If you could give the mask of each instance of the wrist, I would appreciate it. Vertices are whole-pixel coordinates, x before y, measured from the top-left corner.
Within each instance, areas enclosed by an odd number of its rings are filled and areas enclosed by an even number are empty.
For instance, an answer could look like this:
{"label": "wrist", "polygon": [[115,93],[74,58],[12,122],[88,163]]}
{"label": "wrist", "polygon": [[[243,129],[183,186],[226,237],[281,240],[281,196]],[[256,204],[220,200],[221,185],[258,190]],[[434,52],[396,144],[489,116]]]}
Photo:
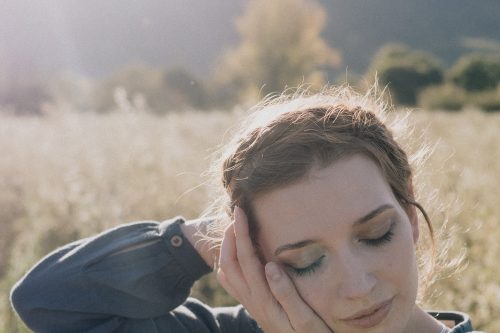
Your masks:
{"label": "wrist", "polygon": [[194,220],[187,221],[180,226],[185,238],[186,238],[209,267],[213,268],[217,255],[218,251],[216,249],[212,248],[209,240],[203,237],[205,233],[206,225],[212,221],[205,219],[200,219]]}

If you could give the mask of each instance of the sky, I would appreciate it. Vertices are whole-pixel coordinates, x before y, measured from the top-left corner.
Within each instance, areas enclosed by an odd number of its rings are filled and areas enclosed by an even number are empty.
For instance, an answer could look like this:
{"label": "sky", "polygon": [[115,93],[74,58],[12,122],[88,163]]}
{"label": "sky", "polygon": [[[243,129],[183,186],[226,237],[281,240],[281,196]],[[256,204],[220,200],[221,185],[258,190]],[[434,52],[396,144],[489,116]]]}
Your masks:
{"label": "sky", "polygon": [[110,73],[123,63],[145,62],[155,66],[161,66],[167,63],[192,68],[195,72],[202,73],[212,66],[218,54],[231,45],[238,38],[234,26],[234,17],[241,9],[241,1],[217,0],[217,6],[208,1],[171,0],[166,1],[148,0],[36,0],[0,0],[0,61],[11,70],[21,71],[50,70],[58,71],[67,68],[92,76],[104,75]]}
{"label": "sky", "polygon": [[[247,0],[0,0],[0,74],[8,77],[68,71],[93,78],[99,78],[111,74],[122,66],[133,63],[143,63],[159,68],[183,67],[202,78],[209,75],[223,52],[236,45],[239,39],[234,20],[243,13]],[[359,73],[366,69],[372,57],[383,44],[389,41],[398,41],[423,50],[434,52],[449,65],[463,52],[468,51],[462,46],[464,38],[469,38],[477,44],[478,37],[500,49],[500,0],[494,0],[405,0],[319,0],[328,11],[328,20],[323,35],[334,48],[339,48],[343,58],[341,72],[348,68]]]}

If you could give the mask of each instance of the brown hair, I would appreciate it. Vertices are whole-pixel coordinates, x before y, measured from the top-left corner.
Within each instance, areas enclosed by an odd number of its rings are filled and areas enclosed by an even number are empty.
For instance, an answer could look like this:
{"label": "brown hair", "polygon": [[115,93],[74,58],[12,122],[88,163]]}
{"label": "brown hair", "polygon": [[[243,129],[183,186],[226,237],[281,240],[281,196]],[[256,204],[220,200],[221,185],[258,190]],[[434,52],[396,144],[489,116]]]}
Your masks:
{"label": "brown hair", "polygon": [[223,188],[217,207],[219,212],[224,211],[226,217],[221,217],[218,229],[219,237],[224,226],[230,221],[235,206],[241,207],[249,217],[249,226],[253,242],[257,248],[258,225],[253,217],[252,202],[257,196],[300,180],[315,166],[326,167],[340,158],[355,154],[363,154],[371,159],[378,165],[399,203],[404,207],[415,205],[426,219],[433,250],[434,246],[433,229],[429,218],[423,207],[415,201],[412,186],[413,171],[407,154],[396,140],[393,129],[398,128],[403,133],[406,126],[401,126],[403,119],[395,119],[391,122],[387,120],[388,113],[387,106],[377,95],[375,87],[364,95],[357,94],[349,87],[338,88],[326,88],[320,93],[311,95],[304,91],[264,101],[256,107],[255,111],[242,126],[241,130],[225,148],[216,164],[219,182],[222,182]]}

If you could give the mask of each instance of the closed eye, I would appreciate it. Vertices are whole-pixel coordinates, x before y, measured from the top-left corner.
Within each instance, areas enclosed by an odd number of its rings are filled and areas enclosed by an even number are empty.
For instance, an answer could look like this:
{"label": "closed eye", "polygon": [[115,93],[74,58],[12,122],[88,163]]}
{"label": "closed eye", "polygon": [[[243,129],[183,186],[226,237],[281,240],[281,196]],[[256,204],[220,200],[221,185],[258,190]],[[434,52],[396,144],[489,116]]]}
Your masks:
{"label": "closed eye", "polygon": [[390,227],[388,231],[383,235],[380,237],[372,239],[362,239],[361,241],[366,244],[370,246],[380,246],[385,244],[391,241],[393,236],[394,236],[394,228],[395,222],[392,222]]}
{"label": "closed eye", "polygon": [[300,277],[312,274],[322,265],[322,262],[326,255],[322,255],[322,256],[317,259],[319,260],[317,260],[311,264],[305,267],[300,268],[294,267],[290,265],[287,265],[292,274],[298,277]]}

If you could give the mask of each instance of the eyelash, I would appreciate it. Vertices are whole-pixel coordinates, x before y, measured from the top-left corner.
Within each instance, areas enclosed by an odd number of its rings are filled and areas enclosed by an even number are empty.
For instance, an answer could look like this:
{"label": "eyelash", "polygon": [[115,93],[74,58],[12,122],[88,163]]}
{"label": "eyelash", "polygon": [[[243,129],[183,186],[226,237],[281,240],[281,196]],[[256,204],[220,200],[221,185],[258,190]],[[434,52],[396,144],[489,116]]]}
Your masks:
{"label": "eyelash", "polygon": [[300,277],[312,274],[321,266],[322,262],[326,255],[322,255],[321,257],[310,265],[306,267],[302,268],[298,268],[290,266],[289,267],[291,271],[295,276]]}
{"label": "eyelash", "polygon": [[[321,257],[310,265],[306,267],[302,268],[298,268],[290,266],[289,267],[292,274],[298,277],[301,277],[313,274],[321,265],[325,255],[322,255]],[[382,236],[378,238],[374,239],[364,239],[361,241],[370,246],[378,247],[383,245],[391,241],[394,234],[394,221],[390,227],[388,231]]]}
{"label": "eyelash", "polygon": [[375,246],[375,247],[383,245],[391,241],[393,236],[394,236],[394,222],[393,222],[390,227],[388,231],[382,236],[378,238],[374,239],[365,239],[361,240],[361,241],[370,246]]}

